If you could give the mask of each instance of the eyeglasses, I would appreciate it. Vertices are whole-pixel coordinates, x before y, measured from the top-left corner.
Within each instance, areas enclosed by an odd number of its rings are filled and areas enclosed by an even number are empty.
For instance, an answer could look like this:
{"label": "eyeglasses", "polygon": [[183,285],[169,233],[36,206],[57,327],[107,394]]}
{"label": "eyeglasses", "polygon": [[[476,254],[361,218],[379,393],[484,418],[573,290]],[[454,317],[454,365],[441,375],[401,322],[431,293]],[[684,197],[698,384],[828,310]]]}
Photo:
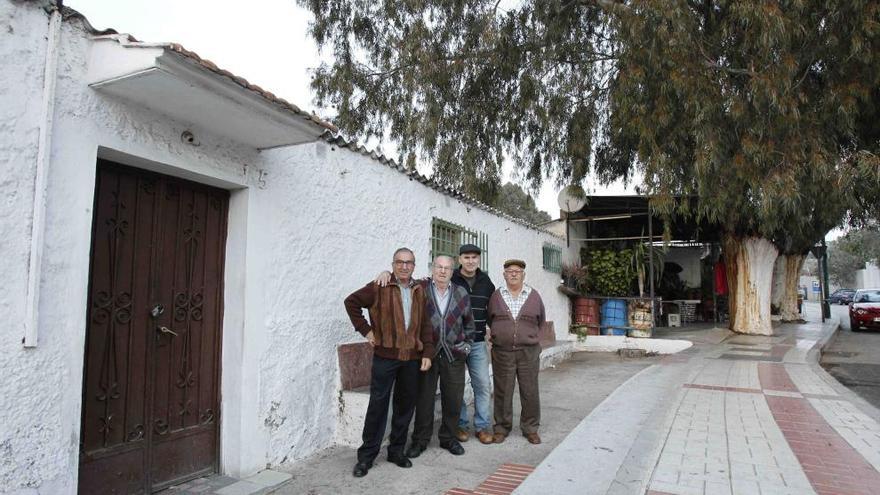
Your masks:
{"label": "eyeglasses", "polygon": [[414,266],[415,262],[414,260],[394,260],[393,263],[396,266]]}
{"label": "eyeglasses", "polygon": [[434,266],[433,268],[438,270],[445,271],[450,271],[454,269],[452,267],[435,265]]}
{"label": "eyeglasses", "polygon": [[524,273],[524,270],[516,270],[506,269],[505,268],[504,273],[511,275],[518,275]]}

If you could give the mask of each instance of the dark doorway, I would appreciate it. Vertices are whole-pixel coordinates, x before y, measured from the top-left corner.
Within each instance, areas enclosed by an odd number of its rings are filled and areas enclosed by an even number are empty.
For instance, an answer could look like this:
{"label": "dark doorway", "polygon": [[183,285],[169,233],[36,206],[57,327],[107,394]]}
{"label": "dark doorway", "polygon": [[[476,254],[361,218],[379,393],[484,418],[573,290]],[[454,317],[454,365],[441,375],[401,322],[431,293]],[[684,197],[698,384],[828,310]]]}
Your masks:
{"label": "dark doorway", "polygon": [[194,477],[217,472],[219,461],[219,398],[224,256],[229,195],[227,191],[99,160],[97,169],[87,316],[80,449],[79,492],[85,494],[115,494],[150,493]]}

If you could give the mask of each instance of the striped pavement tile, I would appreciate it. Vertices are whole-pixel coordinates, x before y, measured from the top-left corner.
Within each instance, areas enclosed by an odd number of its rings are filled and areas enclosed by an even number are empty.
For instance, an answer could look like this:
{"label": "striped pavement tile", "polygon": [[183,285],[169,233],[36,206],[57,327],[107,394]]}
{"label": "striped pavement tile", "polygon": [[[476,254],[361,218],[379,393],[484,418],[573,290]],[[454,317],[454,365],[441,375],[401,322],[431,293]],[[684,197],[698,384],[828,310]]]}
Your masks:
{"label": "striped pavement tile", "polygon": [[521,464],[508,463],[501,466],[482,483],[476,488],[472,490],[460,488],[454,488],[446,492],[445,495],[508,495],[514,491],[526,478],[534,469],[535,467]]}

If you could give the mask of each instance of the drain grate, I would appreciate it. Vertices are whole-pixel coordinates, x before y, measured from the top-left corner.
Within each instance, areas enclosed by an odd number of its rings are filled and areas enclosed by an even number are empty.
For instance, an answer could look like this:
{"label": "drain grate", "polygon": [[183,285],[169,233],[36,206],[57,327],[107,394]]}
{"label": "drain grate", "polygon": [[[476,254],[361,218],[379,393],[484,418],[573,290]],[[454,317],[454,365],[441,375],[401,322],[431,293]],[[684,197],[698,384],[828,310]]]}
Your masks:
{"label": "drain grate", "polygon": [[841,351],[826,351],[821,354],[824,356],[838,357],[845,358],[850,358],[859,355],[859,352]]}

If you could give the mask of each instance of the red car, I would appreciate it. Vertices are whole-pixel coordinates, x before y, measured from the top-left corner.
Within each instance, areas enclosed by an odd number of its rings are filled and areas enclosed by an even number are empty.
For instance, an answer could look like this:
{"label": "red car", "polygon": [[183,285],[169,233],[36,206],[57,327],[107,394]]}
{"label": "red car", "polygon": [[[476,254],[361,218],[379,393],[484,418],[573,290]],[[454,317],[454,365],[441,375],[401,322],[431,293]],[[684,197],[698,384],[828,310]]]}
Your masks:
{"label": "red car", "polygon": [[880,329],[880,289],[860,289],[853,295],[853,301],[849,306],[850,323],[852,331],[858,331],[862,329]]}

